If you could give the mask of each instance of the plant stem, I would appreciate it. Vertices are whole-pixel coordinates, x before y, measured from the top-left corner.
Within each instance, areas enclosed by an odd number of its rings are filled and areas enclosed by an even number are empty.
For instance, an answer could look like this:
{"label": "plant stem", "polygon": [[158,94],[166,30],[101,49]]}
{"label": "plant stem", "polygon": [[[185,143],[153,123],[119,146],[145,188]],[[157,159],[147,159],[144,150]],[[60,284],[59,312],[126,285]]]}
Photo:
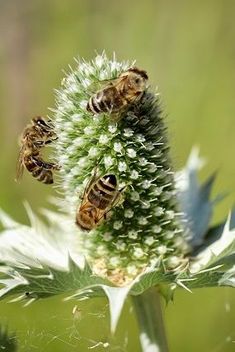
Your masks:
{"label": "plant stem", "polygon": [[142,348],[142,352],[168,352],[168,348],[165,330],[161,307],[160,296],[156,288],[153,287],[144,292],[140,295],[132,297],[140,329],[140,341]]}

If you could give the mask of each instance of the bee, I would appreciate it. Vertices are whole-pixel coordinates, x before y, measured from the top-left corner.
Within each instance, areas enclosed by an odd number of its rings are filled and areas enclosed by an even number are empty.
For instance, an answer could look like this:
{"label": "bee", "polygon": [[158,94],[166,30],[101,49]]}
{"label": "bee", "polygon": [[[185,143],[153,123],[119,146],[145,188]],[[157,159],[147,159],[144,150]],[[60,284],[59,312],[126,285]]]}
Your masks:
{"label": "bee", "polygon": [[88,184],[85,190],[82,198],[82,202],[77,212],[76,217],[76,223],[81,229],[89,231],[94,228],[104,220],[107,219],[107,215],[110,210],[117,204],[120,198],[121,193],[124,188],[118,191],[118,184],[116,176],[113,174],[107,174],[102,177],[98,177],[98,178],[94,175],[91,180]]}
{"label": "bee", "polygon": [[118,78],[113,80],[109,84],[92,96],[90,98],[87,104],[87,110],[94,114],[98,114],[102,112],[108,112],[113,114],[118,113],[127,108],[132,104],[139,100],[143,94],[146,87],[147,82],[148,78],[147,72],[136,67],[131,67],[126,71],[121,74]]}
{"label": "bee", "polygon": [[57,139],[50,119],[46,121],[42,116],[38,116],[33,118],[30,124],[24,129],[20,142],[21,146],[18,159],[17,166],[16,178],[17,182],[22,176],[25,167],[37,180],[47,184],[53,184],[53,171],[60,169],[55,163],[45,162],[42,158],[41,153],[41,149],[46,145],[52,142]]}

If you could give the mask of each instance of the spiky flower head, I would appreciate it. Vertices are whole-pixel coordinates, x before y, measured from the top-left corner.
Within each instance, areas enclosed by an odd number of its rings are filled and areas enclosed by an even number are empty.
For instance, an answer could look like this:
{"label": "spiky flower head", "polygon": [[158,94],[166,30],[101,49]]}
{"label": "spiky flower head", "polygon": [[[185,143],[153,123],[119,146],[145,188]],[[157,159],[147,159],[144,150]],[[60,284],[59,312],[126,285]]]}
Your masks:
{"label": "spiky flower head", "polygon": [[122,285],[131,280],[146,268],[152,266],[163,266],[166,271],[178,269],[185,261],[184,256],[186,247],[183,235],[180,214],[177,206],[172,168],[168,153],[169,148],[164,120],[161,110],[159,95],[148,86],[141,99],[132,104],[125,110],[120,109],[119,116],[114,118],[112,112],[94,115],[86,109],[90,97],[107,84],[107,80],[114,83],[121,74],[133,65],[125,62],[118,63],[116,59],[110,60],[103,54],[96,57],[94,61],[86,62],[78,59],[76,67],[62,80],[62,87],[57,93],[57,105],[54,121],[57,136],[55,157],[61,168],[58,184],[63,190],[65,201],[63,207],[69,211],[74,221],[85,190],[94,173],[101,177],[108,174],[116,175],[120,192],[120,201],[112,208],[107,220],[102,222],[89,232],[83,231],[77,226],[77,235],[81,240],[81,246],[93,270],[107,277],[117,284]]}

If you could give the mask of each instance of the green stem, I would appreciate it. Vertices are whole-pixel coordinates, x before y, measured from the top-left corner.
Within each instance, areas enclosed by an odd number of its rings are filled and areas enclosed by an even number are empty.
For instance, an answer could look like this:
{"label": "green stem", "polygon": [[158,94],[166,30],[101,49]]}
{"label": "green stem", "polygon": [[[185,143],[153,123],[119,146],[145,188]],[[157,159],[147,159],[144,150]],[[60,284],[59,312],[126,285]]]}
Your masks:
{"label": "green stem", "polygon": [[133,302],[139,324],[140,330],[140,341],[142,348],[142,352],[168,352],[168,348],[165,330],[161,307],[160,296],[156,288],[152,287],[140,295],[136,296],[133,296]]}

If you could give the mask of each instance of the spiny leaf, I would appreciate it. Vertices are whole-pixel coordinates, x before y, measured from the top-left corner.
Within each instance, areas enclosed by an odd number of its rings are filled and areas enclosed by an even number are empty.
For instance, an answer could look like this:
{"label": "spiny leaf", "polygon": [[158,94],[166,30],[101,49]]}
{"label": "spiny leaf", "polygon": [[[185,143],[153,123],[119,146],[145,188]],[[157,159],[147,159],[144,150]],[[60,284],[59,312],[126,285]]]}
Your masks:
{"label": "spiny leaf", "polygon": [[[193,257],[197,255],[202,251],[211,245],[216,241],[222,236],[225,225],[227,220],[226,220],[222,222],[208,229],[208,230],[205,236],[202,244],[194,250],[192,251],[192,255]],[[233,209],[231,213],[230,224],[230,229],[234,229],[235,227],[235,209]]]}
{"label": "spiny leaf", "polygon": [[178,190],[178,195],[182,211],[183,211],[188,226],[191,232],[191,237],[189,241],[193,249],[198,247],[203,243],[205,235],[208,229],[215,203],[222,199],[222,195],[214,200],[210,201],[211,190],[215,180],[215,174],[210,177],[204,184],[200,186],[197,179],[197,173],[204,162],[199,157],[198,149],[194,148],[189,157],[186,167],[179,173],[177,178]]}
{"label": "spiny leaf", "polygon": [[219,263],[223,264],[223,259],[233,254],[235,250],[235,229],[230,230],[230,216],[229,216],[224,227],[223,232],[220,238],[209,246],[203,250],[196,256],[193,259],[193,261],[190,267],[190,272],[198,272],[202,270],[210,267]]}
{"label": "spiny leaf", "polygon": [[222,286],[230,286],[235,287],[235,265],[233,265],[233,267],[231,269],[224,273],[224,274],[220,280],[219,279],[219,284]]}

